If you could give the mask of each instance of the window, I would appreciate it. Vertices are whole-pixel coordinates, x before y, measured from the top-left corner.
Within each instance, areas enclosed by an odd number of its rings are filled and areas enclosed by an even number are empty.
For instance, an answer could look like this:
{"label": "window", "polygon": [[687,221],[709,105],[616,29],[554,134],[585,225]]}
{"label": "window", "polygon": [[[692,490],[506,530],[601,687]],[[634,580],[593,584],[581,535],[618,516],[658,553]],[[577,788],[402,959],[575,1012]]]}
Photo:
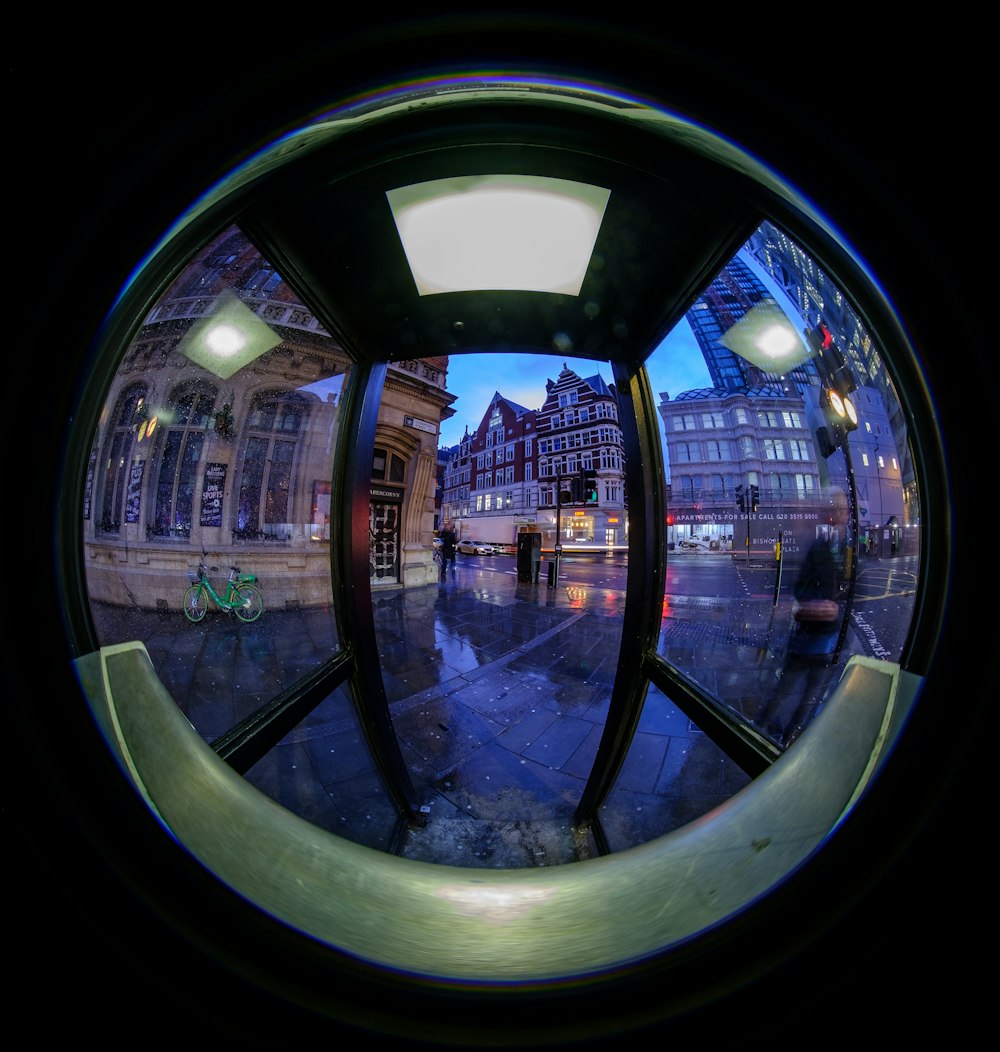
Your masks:
{"label": "window", "polygon": [[785,459],[784,452],[784,444],[782,440],[768,439],[764,439],[762,443],[765,457],[765,459],[772,460],[780,460]]}
{"label": "window", "polygon": [[101,503],[101,513],[98,525],[101,532],[118,533],[123,520],[127,520],[129,514],[126,510],[127,482],[134,487],[140,482],[144,460],[137,455],[133,463],[133,444],[138,430],[145,421],[148,410],[146,406],[146,386],[134,385],[125,390],[118,399],[114,416],[116,422],[106,442],[106,450],[103,456],[103,471]]}
{"label": "window", "polygon": [[262,268],[254,272],[246,282],[243,287],[246,292],[252,296],[266,297],[272,294],[281,284],[282,279],[278,273],[271,268],[269,264],[265,264]]}
{"label": "window", "polygon": [[[197,386],[179,390],[172,398],[166,418],[173,422],[163,428],[152,521],[147,525],[147,535],[157,537],[190,536],[192,526],[195,488],[203,450],[216,397],[215,388]],[[231,407],[224,406],[216,420],[216,426],[221,428],[225,420],[231,420]]]}
{"label": "window", "polygon": [[707,460],[711,461],[728,460],[729,456],[728,442],[715,440],[706,441]]}
{"label": "window", "polygon": [[[307,415],[304,398],[289,392],[270,391],[256,396],[246,422],[247,440],[237,490],[238,494],[233,529],[237,537],[261,536],[267,539],[288,540],[291,531],[292,469],[297,443]],[[373,459],[373,473],[377,470],[385,471],[385,455]]]}

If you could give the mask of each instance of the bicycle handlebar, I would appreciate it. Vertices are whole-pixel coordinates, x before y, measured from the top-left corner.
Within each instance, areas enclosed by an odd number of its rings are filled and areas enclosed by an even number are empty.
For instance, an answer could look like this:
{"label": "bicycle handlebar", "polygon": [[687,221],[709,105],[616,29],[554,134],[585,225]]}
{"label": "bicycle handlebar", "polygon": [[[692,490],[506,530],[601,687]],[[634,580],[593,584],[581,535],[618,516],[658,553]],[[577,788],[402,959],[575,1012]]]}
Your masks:
{"label": "bicycle handlebar", "polygon": [[[218,572],[219,568],[218,566],[210,566],[202,560],[199,564],[199,569],[208,572]],[[230,569],[235,573],[239,573],[241,568],[237,565],[231,565]]]}

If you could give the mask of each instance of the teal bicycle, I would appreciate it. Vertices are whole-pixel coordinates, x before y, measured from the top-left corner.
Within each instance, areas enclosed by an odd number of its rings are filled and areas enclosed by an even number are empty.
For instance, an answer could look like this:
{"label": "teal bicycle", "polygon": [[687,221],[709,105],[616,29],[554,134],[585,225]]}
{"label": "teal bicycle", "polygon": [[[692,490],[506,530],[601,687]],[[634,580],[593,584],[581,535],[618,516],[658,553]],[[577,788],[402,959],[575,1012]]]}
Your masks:
{"label": "teal bicycle", "polygon": [[196,572],[188,571],[188,577],[191,582],[183,596],[183,609],[188,620],[195,623],[200,622],[206,615],[211,599],[225,612],[233,611],[241,621],[248,623],[258,619],[264,608],[264,601],[254,573],[241,573],[239,566],[232,566],[224,594],[220,595],[213,586],[208,576],[209,572],[218,572],[218,566],[210,567],[202,560]]}

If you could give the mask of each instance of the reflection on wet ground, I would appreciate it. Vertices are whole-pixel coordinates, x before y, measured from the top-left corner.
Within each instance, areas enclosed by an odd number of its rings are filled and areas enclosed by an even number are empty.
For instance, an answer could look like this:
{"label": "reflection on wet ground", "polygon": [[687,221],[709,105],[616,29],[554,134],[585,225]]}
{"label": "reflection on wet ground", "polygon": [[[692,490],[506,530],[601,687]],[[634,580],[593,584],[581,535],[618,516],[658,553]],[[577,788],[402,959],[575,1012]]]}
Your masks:
{"label": "reflection on wet ground", "polygon": [[[462,566],[434,585],[374,592],[373,615],[390,715],[426,823],[410,830],[402,853],[413,859],[464,866],[516,868],[567,863],[597,854],[591,834],[573,831],[572,819],[598,748],[613,685],[624,622],[624,591],[602,587],[519,582],[514,570]],[[337,653],[336,627],[329,609],[270,610],[249,626],[219,611],[192,625],[178,612],[99,607],[94,612],[102,644],[141,638],[159,675],[203,739],[212,741]],[[380,850],[389,849],[396,813],[371,760],[347,687],[333,693],[246,774],[249,780],[274,800],[314,824]],[[686,824],[727,800],[749,779],[657,689],[651,688],[625,764],[601,812],[601,825],[612,851],[623,850]],[[770,603],[673,596],[660,641],[661,654],[727,704],[751,719],[776,688],[775,670],[783,646]]]}

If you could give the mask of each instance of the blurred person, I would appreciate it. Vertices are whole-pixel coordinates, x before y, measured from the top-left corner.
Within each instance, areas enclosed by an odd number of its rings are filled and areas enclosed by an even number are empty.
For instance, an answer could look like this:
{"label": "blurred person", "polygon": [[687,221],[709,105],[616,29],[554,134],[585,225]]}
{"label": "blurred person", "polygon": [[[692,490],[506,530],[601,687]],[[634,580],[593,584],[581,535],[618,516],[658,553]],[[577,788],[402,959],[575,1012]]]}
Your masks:
{"label": "blurred person", "polygon": [[[845,532],[849,517],[849,504],[846,493],[834,488],[829,494],[825,528],[811,544],[801,565],[793,589],[793,627],[784,664],[779,672],[777,690],[758,718],[758,723],[783,747],[795,740],[821,705],[831,674],[844,611],[843,604],[846,593]],[[783,719],[782,712],[791,714]]]}
{"label": "blurred person", "polygon": [[447,521],[440,535],[442,543],[441,556],[441,576],[443,579],[450,563],[453,573],[456,565],[456,552],[457,538],[454,529],[453,523]]}

